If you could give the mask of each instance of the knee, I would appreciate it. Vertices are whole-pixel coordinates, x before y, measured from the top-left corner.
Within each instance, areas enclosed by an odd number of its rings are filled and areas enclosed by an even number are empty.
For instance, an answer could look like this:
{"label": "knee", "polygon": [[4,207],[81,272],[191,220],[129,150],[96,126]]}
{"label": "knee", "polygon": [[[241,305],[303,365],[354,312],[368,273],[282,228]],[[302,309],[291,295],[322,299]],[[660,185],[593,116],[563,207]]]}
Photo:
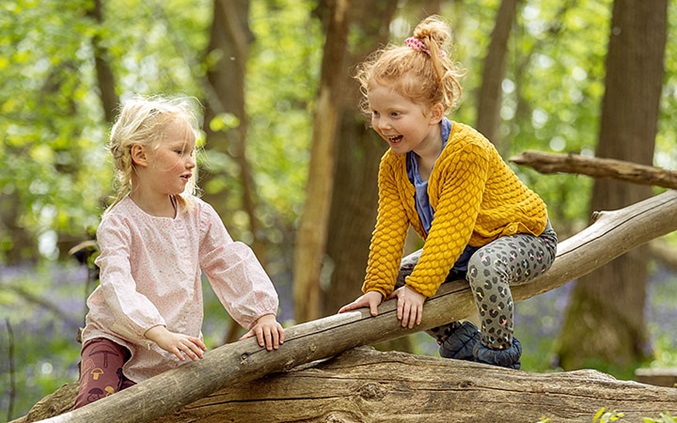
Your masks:
{"label": "knee", "polygon": [[479,287],[489,282],[486,281],[504,282],[508,284],[510,272],[508,261],[497,257],[493,257],[489,254],[479,251],[470,258],[468,266],[467,278],[472,288]]}

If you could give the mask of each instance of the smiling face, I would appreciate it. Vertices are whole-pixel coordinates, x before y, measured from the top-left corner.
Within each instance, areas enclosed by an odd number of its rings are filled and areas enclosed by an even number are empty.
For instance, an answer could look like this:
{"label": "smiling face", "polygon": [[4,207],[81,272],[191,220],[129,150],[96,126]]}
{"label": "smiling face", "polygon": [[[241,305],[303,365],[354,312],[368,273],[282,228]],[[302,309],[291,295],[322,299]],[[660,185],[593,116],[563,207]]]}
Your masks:
{"label": "smiling face", "polygon": [[421,104],[412,102],[409,98],[403,96],[393,89],[385,85],[376,85],[367,91],[367,98],[371,112],[371,124],[373,128],[388,144],[394,153],[403,154],[412,151],[417,152],[426,150],[433,144],[441,143],[438,125],[442,117],[442,106],[429,108]]}

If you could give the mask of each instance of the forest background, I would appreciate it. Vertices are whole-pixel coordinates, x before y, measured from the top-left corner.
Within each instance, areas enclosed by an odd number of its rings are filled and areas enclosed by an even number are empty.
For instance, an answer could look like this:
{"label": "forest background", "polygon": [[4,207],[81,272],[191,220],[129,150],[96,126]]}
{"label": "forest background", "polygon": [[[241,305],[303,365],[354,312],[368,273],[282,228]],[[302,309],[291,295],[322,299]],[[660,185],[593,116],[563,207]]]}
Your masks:
{"label": "forest background", "polygon": [[[96,285],[91,244],[101,213],[113,193],[112,168],[104,145],[119,103],[135,95],[190,95],[199,98],[206,108],[199,181],[205,199],[214,205],[233,237],[251,244],[281,293],[281,318],[286,326],[331,314],[359,294],[376,207],[376,174],[379,158],[386,149],[357,110],[358,92],[349,72],[369,52],[388,42],[402,43],[420,19],[435,12],[449,19],[454,33],[455,57],[467,71],[462,103],[450,118],[479,127],[507,158],[527,150],[618,158],[675,170],[677,134],[673,121],[677,108],[677,0],[608,0],[456,0],[452,1],[196,0],[15,0],[0,4],[0,307],[0,421],[24,415],[35,402],[63,384],[76,380],[79,346],[75,337],[86,313],[85,298]],[[677,366],[677,343],[673,337],[677,298],[677,272],[670,254],[677,246],[677,237],[672,234],[616,261],[632,268],[613,268],[517,304],[516,333],[524,345],[523,369],[536,372],[592,367],[629,380],[638,366]],[[512,164],[523,180],[546,200],[555,229],[563,240],[588,225],[591,210],[618,208],[662,190],[624,184],[610,189],[582,175],[545,175]],[[205,284],[206,312],[204,335],[210,349],[233,340],[241,334]],[[637,45],[622,36],[623,18],[643,7],[659,21],[633,29],[655,41]],[[424,335],[415,334],[380,348],[396,348],[420,354],[437,355],[434,341]],[[609,137],[604,116],[615,116],[619,129],[629,120],[646,121],[646,137]],[[655,86],[655,113],[650,95],[635,99],[631,87],[639,81]],[[606,78],[612,66],[624,76],[611,92]],[[605,203],[599,191],[635,194]],[[616,56],[612,56],[611,37],[623,40]],[[655,63],[650,72],[638,72],[635,63]],[[407,251],[420,247],[420,240],[410,237]],[[85,247],[75,258],[69,251],[84,242]],[[625,105],[643,113],[623,115]],[[643,60],[622,59],[632,53]]]}

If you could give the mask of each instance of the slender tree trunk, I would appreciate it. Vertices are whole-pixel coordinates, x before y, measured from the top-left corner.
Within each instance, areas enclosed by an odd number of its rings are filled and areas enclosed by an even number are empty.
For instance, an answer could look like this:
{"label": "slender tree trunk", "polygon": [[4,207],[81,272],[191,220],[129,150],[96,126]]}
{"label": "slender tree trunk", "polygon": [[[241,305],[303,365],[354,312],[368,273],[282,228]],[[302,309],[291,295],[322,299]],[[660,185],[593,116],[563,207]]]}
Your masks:
{"label": "slender tree trunk", "polygon": [[[359,112],[357,105],[361,98],[358,83],[352,77],[351,69],[380,45],[384,45],[389,39],[389,25],[397,6],[397,0],[390,0],[385,2],[360,2],[354,5],[351,12],[352,31],[361,34],[359,43],[353,46],[342,66],[343,85],[340,125],[337,131],[338,146],[336,171],[329,228],[327,255],[333,266],[330,283],[326,288],[324,299],[323,315],[335,314],[339,307],[354,299],[360,292],[360,282],[364,280],[370,239],[375,224],[378,192],[377,184],[378,162],[387,147],[372,130],[367,127],[366,117]],[[373,16],[380,16],[377,21]]]}
{"label": "slender tree trunk", "polygon": [[496,17],[495,24],[487,54],[484,60],[484,66],[482,84],[478,94],[478,117],[476,128],[501,150],[501,145],[499,133],[500,111],[502,100],[502,83],[505,73],[505,64],[508,47],[508,41],[520,0],[502,0],[501,4]]}
{"label": "slender tree trunk", "polygon": [[[116,91],[116,84],[114,75],[109,60],[108,50],[102,42],[101,37],[97,31],[91,40],[95,62],[96,75],[99,89],[99,96],[101,100],[105,118],[108,123],[112,124],[115,119],[115,111],[120,101]],[[95,20],[98,25],[102,24],[104,20],[101,0],[94,0],[90,8],[87,12],[87,15]]]}
{"label": "slender tree trunk", "polygon": [[[607,64],[606,88],[603,103],[599,144],[596,156],[631,161],[641,164],[652,165],[663,73],[663,64],[666,42],[667,0],[616,0],[614,4]],[[580,368],[600,360],[612,366],[627,367],[644,358],[648,352],[646,325],[644,314],[646,292],[647,250],[643,247],[631,251],[608,265],[581,279],[576,285],[570,300],[560,341],[559,356],[562,367],[566,369]],[[651,187],[632,185],[613,180],[597,179],[594,185],[591,206],[593,210],[620,208],[651,196]]]}
{"label": "slender tree trunk", "polygon": [[[228,227],[232,227],[231,212],[234,208],[243,209],[249,219],[248,232],[252,235],[247,241],[261,262],[265,265],[265,252],[258,219],[255,212],[258,196],[251,169],[246,156],[246,141],[248,125],[248,119],[245,107],[245,75],[248,56],[253,37],[248,25],[249,13],[249,2],[245,0],[213,0],[213,17],[206,57],[207,62],[213,62],[207,73],[205,84],[206,111],[205,116],[206,148],[227,156],[235,162],[238,168],[240,189],[234,190],[241,195],[239,204],[231,203],[235,193],[227,187],[231,186],[223,169],[205,168],[201,185],[205,192],[204,197],[214,207]],[[238,324],[232,321],[224,336],[224,343],[236,341],[239,337],[241,330]],[[223,119],[226,114],[234,116],[237,120],[235,127],[220,127],[210,125],[213,119]],[[231,234],[237,238],[242,238],[246,234]],[[211,189],[211,185],[218,186],[218,190]]]}
{"label": "slender tree trunk", "polygon": [[[255,213],[258,197],[250,165],[246,155],[246,143],[248,124],[248,119],[245,107],[245,75],[248,56],[253,37],[248,25],[249,13],[249,2],[245,0],[213,0],[213,20],[207,54],[208,61],[216,60],[208,71],[207,76],[205,130],[207,134],[207,149],[219,152],[230,157],[238,165],[241,197],[241,204],[235,207],[242,207],[249,219],[249,230],[251,237],[249,243],[260,260],[265,263],[265,254],[259,219]],[[205,190],[205,199],[210,202],[226,222],[233,208],[230,192],[226,188],[215,191],[209,189],[211,183],[225,177],[222,169],[208,169],[202,183]],[[232,114],[238,122],[234,128],[212,129],[210,122],[215,118],[221,118],[225,114]],[[230,184],[217,182],[213,185],[225,186]]]}
{"label": "slender tree trunk", "polygon": [[[29,260],[34,260],[38,246],[36,238],[21,223],[23,207],[20,197],[15,189],[7,193],[3,193],[0,203],[0,234],[3,238],[0,243],[0,254],[6,259],[6,265],[17,265]],[[18,151],[14,154],[20,154]]]}
{"label": "slender tree trunk", "polygon": [[349,0],[333,0],[331,4],[331,10],[324,50],[317,107],[314,117],[311,155],[305,205],[297,237],[294,268],[294,295],[295,317],[297,322],[317,319],[321,314],[321,301],[320,278],[323,266],[328,233],[328,225],[335,171],[336,133],[339,117],[339,107],[342,73],[336,64],[342,64],[347,44],[350,4]]}

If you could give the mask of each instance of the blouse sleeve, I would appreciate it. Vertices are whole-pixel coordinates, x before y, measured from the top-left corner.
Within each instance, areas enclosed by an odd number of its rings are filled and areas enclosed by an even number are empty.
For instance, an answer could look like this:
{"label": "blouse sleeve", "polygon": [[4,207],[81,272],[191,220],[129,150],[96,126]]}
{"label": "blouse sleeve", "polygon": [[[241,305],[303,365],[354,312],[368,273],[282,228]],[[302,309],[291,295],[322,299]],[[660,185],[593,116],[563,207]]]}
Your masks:
{"label": "blouse sleeve", "polygon": [[205,203],[200,219],[201,234],[200,253],[200,264],[208,279],[216,295],[224,306],[231,317],[246,329],[250,329],[261,316],[268,314],[276,314],[279,303],[278,296],[273,284],[250,247],[241,242],[233,241],[218,215],[211,206]]}
{"label": "blouse sleeve", "polygon": [[114,315],[109,327],[116,333],[131,340],[142,340],[146,331],[154,326],[166,324],[165,320],[152,302],[137,290],[137,283],[132,275],[130,262],[131,250],[131,231],[124,219],[118,216],[110,216],[102,221],[97,231],[97,240],[101,253],[95,262],[100,267],[100,287],[109,310]]}

